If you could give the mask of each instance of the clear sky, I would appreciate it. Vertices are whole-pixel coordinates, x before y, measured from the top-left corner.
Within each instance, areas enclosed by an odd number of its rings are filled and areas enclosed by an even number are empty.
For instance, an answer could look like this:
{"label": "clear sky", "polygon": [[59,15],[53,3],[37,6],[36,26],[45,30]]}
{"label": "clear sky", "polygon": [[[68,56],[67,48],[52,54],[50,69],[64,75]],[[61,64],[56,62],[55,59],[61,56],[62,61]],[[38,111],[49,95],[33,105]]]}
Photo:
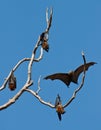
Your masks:
{"label": "clear sky", "polygon": [[[35,129],[40,130],[40,129],[45,130],[85,130],[101,130],[101,101],[100,103],[101,95],[101,87],[100,83],[101,77],[100,75],[101,69],[101,0],[71,0],[60,0],[62,1],[54,0],[1,0],[0,3],[0,57],[1,61],[0,66],[0,84],[2,85],[3,81],[8,75],[10,71],[16,64],[20,60],[25,57],[30,57],[34,46],[37,41],[39,35],[46,28],[45,13],[47,7],[53,7],[53,17],[52,26],[50,30],[49,37],[49,42],[50,48],[49,53],[44,52],[44,56],[42,60],[38,63],[33,63],[33,78],[34,84],[31,88],[37,91],[37,81],[40,75],[42,76],[41,83],[41,87],[40,96],[46,101],[50,101],[54,104],[56,96],[59,93],[61,97],[63,104],[68,101],[72,94],[73,90],[79,86],[72,83],[69,89],[62,82],[58,81],[43,80],[43,76],[57,72],[67,72],[77,67],[83,63],[81,54],[82,50],[85,52],[87,62],[94,61],[98,63],[89,69],[86,74],[85,83],[82,89],[77,95],[76,99],[65,109],[66,113],[62,117],[62,122],[59,121],[55,109],[52,109],[40,103],[35,97],[30,94],[26,92],[12,105],[8,108],[4,110],[0,111],[0,129],[5,130],[31,130]],[[24,84],[26,80],[27,76],[27,68],[28,62],[20,66],[20,67],[15,73],[17,80],[17,89],[13,92],[10,91],[7,85],[6,89],[0,92],[0,105],[7,102],[13,95],[17,93]],[[79,77],[79,84],[81,80],[81,76]]]}

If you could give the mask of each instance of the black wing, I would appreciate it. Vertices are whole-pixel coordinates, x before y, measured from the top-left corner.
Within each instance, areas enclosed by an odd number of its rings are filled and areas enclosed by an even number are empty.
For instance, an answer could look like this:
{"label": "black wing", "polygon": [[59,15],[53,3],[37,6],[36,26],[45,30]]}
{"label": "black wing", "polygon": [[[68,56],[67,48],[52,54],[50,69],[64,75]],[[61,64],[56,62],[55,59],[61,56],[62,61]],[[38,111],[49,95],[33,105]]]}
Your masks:
{"label": "black wing", "polygon": [[59,95],[60,94],[58,94],[55,101],[55,107],[56,107],[61,103],[61,99]]}
{"label": "black wing", "polygon": [[[79,66],[74,72],[74,76],[76,76],[74,78],[77,83],[77,81],[79,76],[84,70],[84,65]],[[93,62],[88,62],[90,63],[86,63],[85,68],[86,72],[87,71],[89,67],[97,63]]]}
{"label": "black wing", "polygon": [[60,81],[64,82],[68,87],[69,85],[71,81],[71,80],[70,76],[66,73],[58,73],[50,75],[49,75],[44,78],[45,79],[58,80],[62,80]]}
{"label": "black wing", "polygon": [[62,114],[58,113],[57,112],[59,120],[61,121],[61,115]]}

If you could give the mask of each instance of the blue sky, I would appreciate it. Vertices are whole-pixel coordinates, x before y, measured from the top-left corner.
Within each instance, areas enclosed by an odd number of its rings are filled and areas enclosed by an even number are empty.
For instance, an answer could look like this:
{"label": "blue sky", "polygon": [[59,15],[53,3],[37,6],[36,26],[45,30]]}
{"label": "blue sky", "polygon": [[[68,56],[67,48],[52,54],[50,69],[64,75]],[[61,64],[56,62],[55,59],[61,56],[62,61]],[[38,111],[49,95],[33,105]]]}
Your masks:
{"label": "blue sky", "polygon": [[[37,41],[39,35],[46,27],[45,16],[45,12],[47,7],[53,7],[53,17],[52,26],[50,30],[49,38],[49,42],[50,48],[49,53],[44,52],[44,56],[42,60],[38,63],[33,63],[33,76],[34,84],[31,88],[37,91],[37,81],[40,75],[43,77],[49,74],[57,72],[67,72],[79,66],[83,62],[81,54],[82,49],[85,53],[86,59],[89,63],[89,61],[94,61],[98,63],[89,69],[89,70],[86,74],[85,83],[82,89],[77,95],[76,99],[65,109],[66,113],[62,117],[62,122],[59,121],[55,110],[43,105],[34,97],[30,94],[26,92],[22,95],[16,103],[12,105],[8,108],[0,112],[0,128],[3,130],[15,130],[22,129],[26,130],[39,129],[46,129],[50,130],[52,129],[65,130],[69,129],[72,130],[76,129],[77,130],[83,129],[90,130],[101,130],[100,120],[101,112],[100,94],[101,90],[100,82],[100,78],[101,48],[101,0],[84,0],[86,1],[76,0],[68,1],[64,0],[60,1],[54,0],[35,0],[37,1],[31,0],[2,0],[0,3],[0,42],[1,46],[0,51],[0,57],[1,61],[0,66],[0,82],[1,86],[11,69],[15,66],[18,61],[25,57],[30,57],[34,46]],[[69,89],[62,82],[58,81],[52,81],[48,80],[46,81],[42,79],[41,82],[41,90],[40,94],[44,100],[48,101],[55,102],[56,95],[59,93],[61,97],[63,104],[71,97],[72,93],[78,86],[72,83]],[[25,62],[15,73],[17,80],[17,88],[15,92],[10,92],[7,85],[6,89],[0,92],[0,105],[8,101],[13,95],[17,93],[24,84],[27,78],[27,68],[28,62]],[[79,77],[79,84],[81,80],[81,76]]]}

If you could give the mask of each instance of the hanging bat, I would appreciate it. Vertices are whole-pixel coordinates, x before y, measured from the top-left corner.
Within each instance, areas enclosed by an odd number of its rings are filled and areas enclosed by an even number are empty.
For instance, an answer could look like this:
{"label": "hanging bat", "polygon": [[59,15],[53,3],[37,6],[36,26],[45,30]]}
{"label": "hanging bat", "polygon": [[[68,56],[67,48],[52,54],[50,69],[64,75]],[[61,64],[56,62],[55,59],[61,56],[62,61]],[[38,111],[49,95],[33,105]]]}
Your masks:
{"label": "hanging bat", "polygon": [[62,104],[61,100],[59,95],[57,95],[55,103],[56,112],[57,112],[59,120],[61,121],[62,117],[61,118],[61,114],[64,114],[65,112],[63,107]]}
{"label": "hanging bat", "polygon": [[[77,69],[76,69],[73,71],[68,72],[70,73],[56,73],[45,77],[44,79],[48,79],[55,80],[57,79],[62,81],[63,82],[68,86],[69,86],[72,81],[73,83],[78,84],[78,80],[79,76],[84,70],[84,65],[79,66]],[[88,70],[89,67],[97,63],[93,62],[88,62],[90,63],[86,63],[85,68],[85,70]]]}
{"label": "hanging bat", "polygon": [[12,91],[16,89],[16,78],[13,73],[13,71],[8,81],[9,89]]}
{"label": "hanging bat", "polygon": [[41,44],[40,44],[44,50],[48,52],[49,51],[49,47],[48,40],[46,36],[46,33],[44,31],[40,36],[40,38]]}

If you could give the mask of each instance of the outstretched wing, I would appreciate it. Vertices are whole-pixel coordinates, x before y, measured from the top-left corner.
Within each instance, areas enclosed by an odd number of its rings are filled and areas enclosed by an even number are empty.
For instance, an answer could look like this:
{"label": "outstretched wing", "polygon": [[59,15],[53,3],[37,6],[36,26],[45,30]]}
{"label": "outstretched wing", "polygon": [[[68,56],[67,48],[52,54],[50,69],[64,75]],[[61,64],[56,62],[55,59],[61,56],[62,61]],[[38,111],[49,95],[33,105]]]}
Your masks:
{"label": "outstretched wing", "polygon": [[[79,76],[84,70],[84,65],[79,66],[74,72],[75,80],[77,82]],[[97,63],[95,62],[88,62],[90,63],[86,63],[85,68],[86,72],[87,71],[89,67]]]}
{"label": "outstretched wing", "polygon": [[64,82],[68,87],[69,85],[71,81],[71,80],[70,76],[66,73],[58,73],[50,75],[49,75],[44,78],[45,79],[58,80],[62,80],[60,81]]}

